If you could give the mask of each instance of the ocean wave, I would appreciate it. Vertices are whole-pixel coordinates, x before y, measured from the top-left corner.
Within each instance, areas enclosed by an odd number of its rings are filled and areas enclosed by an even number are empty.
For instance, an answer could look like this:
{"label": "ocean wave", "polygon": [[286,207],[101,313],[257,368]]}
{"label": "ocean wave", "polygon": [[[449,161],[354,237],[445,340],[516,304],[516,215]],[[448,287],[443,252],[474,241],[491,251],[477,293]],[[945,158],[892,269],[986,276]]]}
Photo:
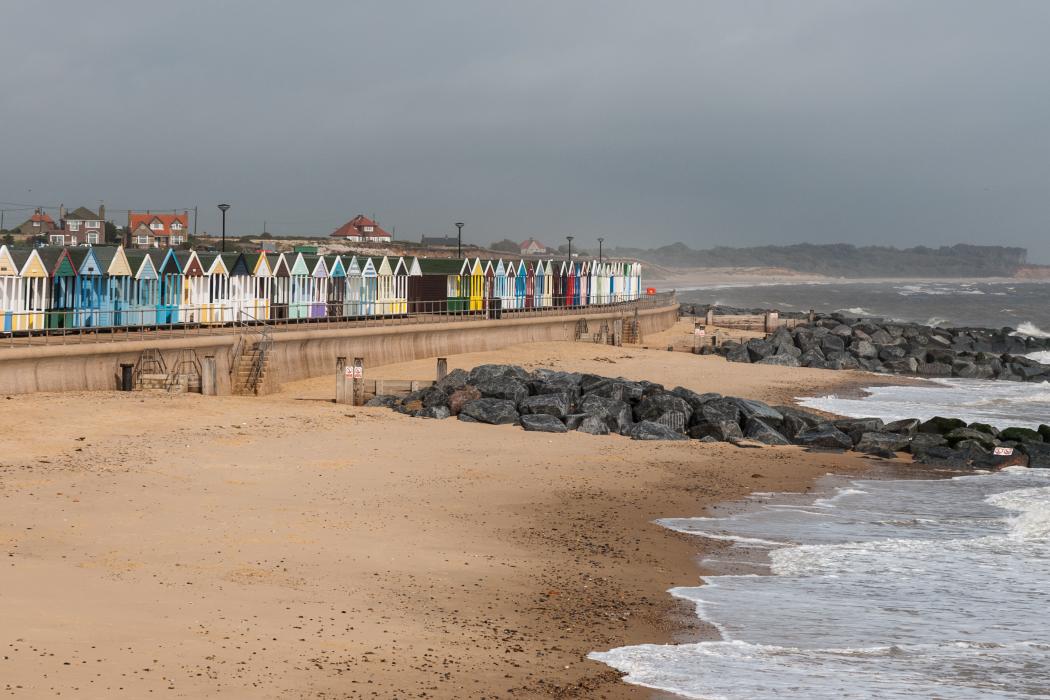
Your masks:
{"label": "ocean wave", "polygon": [[1026,540],[1050,538],[1050,487],[1035,487],[1004,492],[990,496],[985,501],[992,505],[1020,514],[1011,520],[1011,535],[1016,538]]}
{"label": "ocean wave", "polygon": [[1018,325],[1017,330],[1012,335],[1024,337],[1050,338],[1050,333],[1041,329],[1031,322],[1025,321]]}
{"label": "ocean wave", "polygon": [[862,307],[852,307],[850,308],[837,309],[837,312],[841,313],[850,314],[858,316],[874,316],[873,312]]}
{"label": "ocean wave", "polygon": [[1042,364],[1050,364],[1050,351],[1038,351],[1026,355],[1027,358],[1034,360]]}

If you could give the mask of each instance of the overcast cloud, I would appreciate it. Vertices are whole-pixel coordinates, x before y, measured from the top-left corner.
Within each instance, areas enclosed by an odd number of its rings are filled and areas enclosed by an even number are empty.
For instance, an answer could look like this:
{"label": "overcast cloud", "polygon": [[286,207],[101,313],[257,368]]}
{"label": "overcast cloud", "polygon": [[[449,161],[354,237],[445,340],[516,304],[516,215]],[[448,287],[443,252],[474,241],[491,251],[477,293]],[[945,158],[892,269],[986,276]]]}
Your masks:
{"label": "overcast cloud", "polygon": [[5,0],[0,75],[0,202],[166,209],[200,206],[200,229],[218,230],[217,202],[231,202],[230,227],[235,234],[260,232],[326,234],[356,213],[375,214],[401,238],[453,232],[452,221],[465,220],[465,239],[480,242],[534,235],[551,244],[571,233],[586,247],[600,234],[613,243],[648,246],[681,240],[695,247],[812,241],[899,245],[969,243],[1026,245],[1035,261],[1050,262],[1050,78],[1050,3],[1041,1],[842,1],[496,2],[140,2]]}

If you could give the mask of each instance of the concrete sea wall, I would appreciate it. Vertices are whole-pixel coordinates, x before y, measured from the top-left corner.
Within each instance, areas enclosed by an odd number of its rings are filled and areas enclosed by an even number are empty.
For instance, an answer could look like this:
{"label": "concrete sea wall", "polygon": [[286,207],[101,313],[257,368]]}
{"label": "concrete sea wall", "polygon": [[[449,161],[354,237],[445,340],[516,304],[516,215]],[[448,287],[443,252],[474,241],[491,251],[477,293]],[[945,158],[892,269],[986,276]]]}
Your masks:
{"label": "concrete sea wall", "polygon": [[[276,370],[280,382],[299,380],[334,372],[336,357],[363,357],[367,368],[428,357],[497,349],[520,343],[572,339],[578,320],[597,321],[625,318],[620,310],[566,315],[509,317],[501,320],[474,320],[454,322],[343,328],[312,327],[274,331],[270,367]],[[251,335],[232,333],[171,338],[49,346],[0,348],[0,394],[104,390],[118,389],[121,363],[136,364],[144,350],[158,350],[170,369],[178,360],[182,351],[194,350],[198,359],[213,355],[217,372],[217,394],[231,393],[231,372],[243,341],[252,339]],[[663,307],[638,309],[641,336],[667,329],[676,321],[678,306],[673,304]]]}

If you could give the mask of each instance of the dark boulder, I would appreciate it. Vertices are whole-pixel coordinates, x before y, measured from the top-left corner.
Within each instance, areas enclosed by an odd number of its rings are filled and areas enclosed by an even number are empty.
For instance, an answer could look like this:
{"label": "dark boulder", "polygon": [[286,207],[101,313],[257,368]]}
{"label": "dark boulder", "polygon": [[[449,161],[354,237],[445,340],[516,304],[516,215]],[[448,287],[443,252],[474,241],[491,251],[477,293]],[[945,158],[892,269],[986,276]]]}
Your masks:
{"label": "dark boulder", "polygon": [[897,433],[887,432],[864,432],[855,445],[856,450],[863,453],[884,455],[884,453],[894,453],[902,451],[908,447],[910,440],[908,436]]}
{"label": "dark boulder", "polygon": [[820,348],[825,355],[835,352],[842,353],[845,349],[845,343],[842,337],[833,334],[824,336],[821,340]]}
{"label": "dark boulder", "polygon": [[731,398],[723,398],[711,401],[704,404],[699,411],[694,414],[692,422],[695,423],[702,421],[714,423],[721,422],[728,422],[739,423],[741,419],[741,413],[739,405]]}
{"label": "dark boulder", "polygon": [[919,362],[916,373],[921,376],[926,377],[952,377],[952,365],[946,363],[930,362]]}
{"label": "dark boulder", "polygon": [[564,416],[563,421],[569,430],[574,430],[578,428],[588,416],[588,414],[582,413],[574,413]]}
{"label": "dark boulder", "polygon": [[788,354],[778,354],[776,355],[769,356],[756,362],[756,364],[781,366],[784,367],[800,367],[801,365],[799,359],[792,355]]}
{"label": "dark boulder", "polygon": [[872,359],[877,357],[878,352],[874,344],[870,341],[857,339],[850,344],[850,353],[859,358]]}
{"label": "dark boulder", "polygon": [[961,420],[953,418],[948,418],[936,416],[918,425],[918,431],[922,433],[930,433],[934,434],[945,435],[953,430],[966,427],[966,423]]}
{"label": "dark boulder", "polygon": [[973,441],[986,448],[990,448],[994,446],[995,441],[993,436],[987,433],[974,429],[966,427],[967,428],[956,428],[945,435],[945,438],[952,447],[958,447],[959,442],[968,441]]}
{"label": "dark boulder", "polygon": [[750,354],[746,347],[738,344],[727,348],[725,356],[726,360],[731,362],[746,363],[751,363]]}
{"label": "dark boulder", "polygon": [[539,394],[523,398],[518,405],[521,414],[545,414],[562,419],[571,412],[571,402],[567,394],[560,393],[552,393],[548,394]]}
{"label": "dark boulder", "polygon": [[944,437],[938,434],[928,433],[917,433],[912,436],[909,446],[909,450],[915,457],[919,457],[929,449],[936,447],[947,447],[947,441]]}
{"label": "dark boulder", "polygon": [[708,437],[714,438],[719,441],[730,442],[744,438],[744,436],[739,423],[735,421],[717,420],[713,421],[703,420],[693,424],[688,430],[689,437],[696,439],[702,439]]}
{"label": "dark boulder", "polygon": [[520,421],[523,428],[527,431],[562,433],[567,432],[567,428],[563,422],[553,415],[542,413],[535,414],[525,414],[520,417]]}
{"label": "dark boulder", "polygon": [[821,449],[831,449],[848,450],[853,447],[853,441],[849,436],[830,425],[826,425],[807,429],[798,434],[795,438],[795,443],[807,447]]}
{"label": "dark boulder", "polygon": [[803,352],[799,359],[800,364],[805,367],[820,368],[825,368],[826,357],[819,347],[809,349]]}
{"label": "dark boulder", "polygon": [[449,400],[449,394],[438,386],[433,386],[421,391],[419,397],[424,408],[439,407],[447,407]]}
{"label": "dark boulder", "polygon": [[1026,428],[1012,427],[1001,431],[999,437],[1001,440],[1014,441],[1021,443],[1043,443],[1043,436],[1037,431]]}
{"label": "dark boulder", "polygon": [[745,437],[762,443],[768,445],[791,445],[790,441],[783,435],[759,418],[754,417],[747,419],[746,428],[744,432]]}
{"label": "dark boulder", "polygon": [[623,434],[633,421],[633,416],[630,406],[624,402],[606,397],[588,393],[578,405],[578,411],[605,421],[611,431]]}
{"label": "dark boulder", "polygon": [[753,418],[758,418],[775,427],[780,425],[783,421],[783,414],[765,403],[757,400],[736,398],[731,401],[737,405],[739,409],[742,420]]}
{"label": "dark boulder", "polygon": [[606,379],[605,381],[596,385],[585,391],[585,395],[603,397],[626,402],[632,404],[642,399],[645,389],[642,384],[622,379]]}
{"label": "dark boulder", "polygon": [[694,410],[685,399],[671,393],[657,393],[641,400],[634,409],[634,417],[636,421],[655,420],[669,412],[678,412],[684,415],[687,423]]}
{"label": "dark boulder", "polygon": [[465,370],[457,368],[448,373],[444,378],[436,382],[435,386],[448,394],[466,385],[469,381],[469,374]]}
{"label": "dark boulder", "polygon": [[575,429],[583,433],[595,435],[608,435],[610,432],[608,424],[603,419],[592,416],[586,416]]}
{"label": "dark boulder", "polygon": [[715,393],[705,393],[701,394],[684,387],[679,386],[672,389],[670,393],[686,401],[694,412],[699,409],[702,405],[710,401],[722,398],[721,394]]}
{"label": "dark boulder", "polygon": [[913,374],[918,371],[919,363],[914,357],[907,357],[897,360],[891,360],[884,362],[883,366],[886,371],[896,374]]}
{"label": "dark boulder", "polygon": [[483,398],[501,399],[511,401],[516,405],[529,395],[527,387],[521,382],[508,376],[500,376],[477,382],[470,383],[481,393]]}
{"label": "dark boulder", "polygon": [[1028,466],[1032,468],[1050,468],[1050,444],[1031,442],[1021,444],[1020,451],[1028,456],[1029,461]]}
{"label": "dark boulder", "polygon": [[972,422],[967,427],[971,429],[980,431],[988,434],[993,437],[997,437],[1001,434],[999,429],[989,424],[977,422]]}
{"label": "dark boulder", "polygon": [[471,402],[462,407],[460,416],[466,416],[478,422],[490,424],[513,424],[518,422],[520,418],[513,401],[494,398],[482,398]]}
{"label": "dark boulder", "polygon": [[755,338],[747,341],[746,345],[750,358],[751,362],[758,362],[766,358],[774,355],[775,351],[773,344],[764,339],[759,338]]}
{"label": "dark boulder", "polygon": [[443,405],[432,406],[426,407],[414,414],[421,418],[440,419],[448,419],[451,415],[449,408]]}
{"label": "dark boulder", "polygon": [[520,382],[526,382],[531,378],[528,372],[519,366],[512,365],[484,364],[473,368],[469,373],[468,378],[468,383],[476,385],[482,382],[499,378],[509,378],[514,379]]}
{"label": "dark boulder", "polygon": [[918,430],[921,422],[917,419],[905,419],[894,421],[883,426],[883,432],[897,433],[910,436],[915,434]]}
{"label": "dark boulder", "polygon": [[650,421],[642,421],[631,426],[626,433],[628,437],[634,440],[684,440],[688,439],[686,436],[664,425]]}
{"label": "dark boulder", "polygon": [[393,395],[381,395],[373,398],[366,402],[364,406],[371,407],[378,407],[391,408],[400,403],[400,398]]}

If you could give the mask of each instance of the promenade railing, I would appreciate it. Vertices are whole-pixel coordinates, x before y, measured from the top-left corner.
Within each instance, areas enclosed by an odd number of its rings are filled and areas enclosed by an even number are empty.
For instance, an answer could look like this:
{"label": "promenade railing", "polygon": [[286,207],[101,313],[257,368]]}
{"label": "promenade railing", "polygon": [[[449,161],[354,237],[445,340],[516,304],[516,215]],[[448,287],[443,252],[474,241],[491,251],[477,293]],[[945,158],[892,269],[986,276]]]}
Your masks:
{"label": "promenade railing", "polygon": [[30,346],[137,341],[200,336],[260,333],[265,328],[269,337],[293,330],[380,327],[459,322],[483,322],[535,317],[572,316],[608,312],[629,313],[636,309],[659,308],[677,304],[674,291],[629,298],[625,295],[602,296],[583,303],[572,297],[545,297],[540,304],[516,297],[427,301],[398,299],[388,300],[331,299],[323,301],[306,300],[289,302],[260,299],[199,305],[151,307],[100,311],[64,310],[0,312],[0,349]]}

